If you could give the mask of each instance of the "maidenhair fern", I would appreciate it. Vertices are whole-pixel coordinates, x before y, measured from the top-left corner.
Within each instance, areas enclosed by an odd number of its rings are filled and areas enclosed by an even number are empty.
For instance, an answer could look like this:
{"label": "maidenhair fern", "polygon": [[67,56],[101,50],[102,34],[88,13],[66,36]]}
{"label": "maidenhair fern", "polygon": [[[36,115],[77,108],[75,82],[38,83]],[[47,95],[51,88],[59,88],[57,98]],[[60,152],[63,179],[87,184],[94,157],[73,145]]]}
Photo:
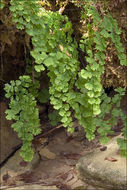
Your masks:
{"label": "maidenhair fern", "polygon": [[[101,117],[104,113],[101,105],[102,99],[106,99],[102,92],[101,77],[102,73],[104,73],[105,56],[108,39],[111,39],[115,46],[121,65],[126,65],[126,58],[120,40],[120,36],[121,32],[118,28],[116,20],[113,19],[110,14],[105,15],[102,19],[94,6],[87,1],[84,7],[83,15],[88,22],[87,29],[88,34],[87,37],[83,36],[79,45],[82,50],[86,50],[87,55],[86,58],[87,63],[88,63],[84,69],[80,69],[80,63],[78,60],[77,41],[71,37],[73,32],[71,23],[68,19],[67,16],[59,14],[59,12],[53,12],[44,10],[38,3],[38,1],[18,0],[19,1],[11,0],[10,10],[12,14],[12,19],[18,29],[25,29],[26,33],[31,36],[33,46],[33,50],[30,52],[35,61],[34,70],[39,73],[47,69],[50,80],[49,95],[50,93],[50,102],[58,112],[61,117],[61,121],[64,127],[68,127],[68,131],[73,132],[72,111],[73,109],[74,116],[83,127],[86,133],[86,137],[91,141],[94,137],[94,133],[96,129],[101,123],[100,118],[105,119]],[[29,76],[24,76],[15,81],[11,81],[11,84],[6,84],[5,91],[6,89],[6,97],[10,99],[10,109],[6,111],[7,115],[7,119],[13,119],[17,122],[12,125],[14,129],[23,140],[23,145],[21,151],[21,155],[24,160],[31,161],[33,154],[32,149],[30,148],[33,135],[40,133],[39,124],[38,111],[36,107],[35,95],[32,92],[32,81]],[[103,130],[101,126],[98,130],[101,136],[106,139],[107,133],[111,131],[107,123],[104,123]],[[116,116],[114,111],[112,111],[112,116]],[[117,115],[121,115],[124,118],[120,111]],[[124,130],[123,129],[124,137],[126,138]],[[119,143],[121,147],[121,140],[119,140]],[[41,93],[38,98],[41,98]],[[88,21],[90,17],[91,22]]]}
{"label": "maidenhair fern", "polygon": [[20,75],[19,80],[9,82],[11,83],[5,85],[6,97],[11,99],[10,100],[9,109],[6,110],[6,114],[7,114],[6,118],[9,120],[13,120],[16,122],[14,123],[13,123],[11,127],[18,133],[18,137],[21,138],[23,143],[20,154],[25,161],[31,161],[33,158],[33,153],[34,153],[31,147],[31,143],[33,139],[34,135],[36,135],[40,133],[41,131],[39,127],[40,124],[39,119],[39,115],[38,110],[36,106],[36,103],[35,98],[32,93],[29,92],[30,87],[31,89],[32,81],[29,76],[21,76]]}

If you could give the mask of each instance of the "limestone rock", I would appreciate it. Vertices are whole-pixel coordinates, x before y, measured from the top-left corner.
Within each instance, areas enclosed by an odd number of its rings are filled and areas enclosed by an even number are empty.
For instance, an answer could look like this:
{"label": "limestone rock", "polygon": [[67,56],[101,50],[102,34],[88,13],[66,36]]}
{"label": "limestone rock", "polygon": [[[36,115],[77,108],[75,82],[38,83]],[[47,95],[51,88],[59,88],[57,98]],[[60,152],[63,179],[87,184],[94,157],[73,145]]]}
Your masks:
{"label": "limestone rock", "polygon": [[7,174],[9,174],[11,178],[12,177],[13,177],[26,172],[31,172],[33,168],[34,169],[36,167],[40,160],[40,158],[38,153],[35,153],[34,156],[33,160],[30,162],[24,162],[19,153],[20,151],[19,149],[7,162],[0,170],[1,178],[1,183],[3,180],[3,176]]}
{"label": "limestone rock", "polygon": [[39,151],[39,153],[42,159],[43,159],[43,157],[47,158],[48,159],[55,159],[56,157],[55,153],[51,152],[47,147],[42,147]]}
{"label": "limestone rock", "polygon": [[0,189],[5,190],[20,190],[18,189],[23,190],[27,190],[25,189],[32,190],[40,190],[38,189],[43,190],[57,190],[59,189],[55,186],[45,186],[38,184],[35,184],[31,185],[26,185],[15,187],[3,187]]}
{"label": "limestone rock", "polygon": [[6,118],[6,116],[5,112],[7,108],[7,107],[6,103],[2,102],[0,102],[0,163],[2,163],[9,155],[13,150],[13,148],[17,146],[17,145],[21,143],[21,142],[17,135],[13,130],[11,127],[12,121],[8,121]]}
{"label": "limestone rock", "polygon": [[121,157],[118,153],[119,148],[117,144],[116,139],[122,136],[116,136],[118,137],[114,137],[108,144],[107,142],[107,149],[104,151],[100,151],[100,149],[97,149],[93,152],[87,154],[79,160],[76,166],[78,176],[83,180],[88,183],[92,184],[96,186],[101,187],[108,189],[117,190],[124,190],[127,188],[126,186],[127,182],[126,159]]}

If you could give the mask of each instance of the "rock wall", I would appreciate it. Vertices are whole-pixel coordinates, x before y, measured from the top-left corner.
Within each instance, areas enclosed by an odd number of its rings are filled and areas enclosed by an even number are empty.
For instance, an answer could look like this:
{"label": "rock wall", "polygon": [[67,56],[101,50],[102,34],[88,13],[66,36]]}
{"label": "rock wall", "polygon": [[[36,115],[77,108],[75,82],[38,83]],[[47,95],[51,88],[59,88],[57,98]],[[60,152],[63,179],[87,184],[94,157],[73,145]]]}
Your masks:
{"label": "rock wall", "polygon": [[[5,83],[11,80],[16,80],[19,76],[24,74],[26,68],[27,62],[26,64],[26,59],[30,57],[30,53],[29,53],[32,48],[30,37],[23,31],[15,29],[17,28],[13,24],[11,20],[12,18],[11,13],[8,8],[9,6],[9,1],[7,1],[5,6],[0,13],[0,26],[1,34],[0,38],[1,50],[0,56],[1,62],[0,79],[0,83],[4,82]],[[116,87],[120,86],[123,87],[127,86],[126,80],[127,74],[127,67],[120,66],[118,58],[113,46],[112,45],[107,48],[107,56],[105,68],[105,73],[102,77],[102,83],[104,87],[109,87],[111,86]],[[127,51],[127,45],[126,47],[127,39],[127,6],[125,0],[119,0],[115,1],[113,0],[111,1],[107,1],[109,10],[113,16],[113,17],[117,19],[119,27],[121,27],[123,32],[121,36],[122,38],[122,42],[126,53]],[[79,42],[82,32],[82,25],[80,22],[80,18],[81,8],[77,7],[77,4],[81,2],[78,0],[77,1],[73,1],[66,6],[63,14],[67,15],[72,24],[74,31],[73,35]],[[59,1],[59,3],[55,6],[54,2],[48,1],[48,3],[42,5],[48,10],[59,10],[59,6],[61,6],[64,1]]]}

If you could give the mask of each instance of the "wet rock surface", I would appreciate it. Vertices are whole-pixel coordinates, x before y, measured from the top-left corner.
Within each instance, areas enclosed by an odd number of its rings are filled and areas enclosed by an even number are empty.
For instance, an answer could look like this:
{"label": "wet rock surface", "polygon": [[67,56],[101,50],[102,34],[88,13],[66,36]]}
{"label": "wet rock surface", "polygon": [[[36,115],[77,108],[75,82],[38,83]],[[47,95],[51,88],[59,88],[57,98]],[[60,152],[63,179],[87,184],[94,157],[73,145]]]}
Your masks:
{"label": "wet rock surface", "polygon": [[119,148],[117,144],[116,139],[122,136],[119,136],[115,137],[106,145],[107,149],[103,151],[98,148],[94,151],[85,155],[84,157],[80,158],[76,166],[78,176],[84,181],[88,183],[98,187],[102,187],[107,189],[118,190],[124,190],[127,188],[127,184],[126,159],[121,157],[119,154]]}
{"label": "wet rock surface", "polygon": [[[106,190],[114,185],[114,181],[110,186],[110,181],[113,181],[117,174],[119,170],[119,164],[125,173],[125,159],[121,158],[118,153],[118,146],[114,138],[107,144],[107,148],[102,147],[99,143],[99,137],[96,135],[96,139],[90,142],[84,138],[81,142],[78,133],[78,139],[76,136],[68,137],[68,136],[64,128],[60,128],[54,132],[56,133],[52,133],[47,137],[42,137],[37,140],[33,144],[36,153],[33,161],[29,163],[23,161],[19,154],[19,150],[11,157],[7,161],[0,171],[1,177],[1,188],[8,186],[7,190],[8,189],[13,187],[13,190],[16,186],[19,190],[23,186],[29,185],[28,189],[32,189],[32,185],[39,185],[52,187],[53,186],[57,187],[57,189],[62,190]],[[83,161],[80,163],[87,168],[87,165],[89,165],[89,173],[87,172],[81,179],[81,172],[84,172],[84,169],[80,168],[81,169],[80,173],[76,171],[76,164],[80,162],[83,158],[86,158],[85,165]],[[108,169],[106,168],[110,168],[110,173],[106,177],[110,176],[111,179],[108,182],[107,186],[105,186],[105,180],[107,180],[103,174]],[[98,166],[99,170],[99,179],[97,178],[97,174],[93,175],[93,173],[95,170],[94,166]],[[119,180],[123,180],[121,172]],[[101,172],[103,167],[105,167],[105,171]],[[91,155],[91,158],[88,156]],[[123,181],[120,183],[124,183]],[[118,189],[115,187],[116,190]],[[86,180],[83,179],[86,178]]]}
{"label": "wet rock surface", "polygon": [[12,121],[8,121],[6,118],[6,116],[5,112],[7,108],[7,104],[4,102],[0,102],[0,163],[1,163],[10,155],[13,150],[14,146],[15,147],[21,142],[17,135],[13,130],[11,127],[10,127],[13,122]]}
{"label": "wet rock surface", "polygon": [[23,161],[23,160],[20,155],[19,152],[21,150],[18,150],[7,162],[0,170],[0,182],[6,182],[6,180],[12,177],[14,177],[18,175],[22,175],[21,174],[26,172],[30,173],[32,170],[33,169],[37,166],[40,160],[40,157],[38,153],[35,153],[33,160],[31,162],[27,162]]}
{"label": "wet rock surface", "polygon": [[16,187],[5,187],[1,189],[6,190],[20,190],[18,189],[23,190],[29,189],[32,190],[40,190],[38,189],[43,190],[57,190],[59,189],[55,186],[46,186],[35,184],[31,185],[24,185]]}
{"label": "wet rock surface", "polygon": [[[52,187],[48,189],[50,189],[54,186],[61,190],[77,190],[74,188],[83,188],[83,190],[96,190],[96,187],[89,185],[78,178],[75,170],[75,166],[79,158],[86,154],[89,150],[93,150],[96,146],[97,139],[89,144],[85,145],[85,142],[82,146],[82,142],[78,141],[73,138],[69,139],[64,129],[61,128],[48,138],[43,138],[39,139],[40,144],[36,144],[35,147],[36,152],[34,160],[26,165],[23,161],[21,157],[19,157],[19,151],[16,152],[1,169],[1,183],[3,190],[7,186],[10,188],[15,186],[20,189],[19,187],[26,185],[39,185]],[[105,190],[100,188],[97,190]],[[28,189],[33,189],[29,186]],[[49,143],[45,145],[48,140]]]}

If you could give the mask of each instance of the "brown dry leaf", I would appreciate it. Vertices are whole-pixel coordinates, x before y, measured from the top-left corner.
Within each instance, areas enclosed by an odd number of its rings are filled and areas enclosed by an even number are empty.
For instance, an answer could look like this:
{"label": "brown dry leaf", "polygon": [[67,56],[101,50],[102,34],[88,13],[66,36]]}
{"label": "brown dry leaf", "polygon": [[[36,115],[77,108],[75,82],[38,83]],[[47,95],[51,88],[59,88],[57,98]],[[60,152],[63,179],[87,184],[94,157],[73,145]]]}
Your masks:
{"label": "brown dry leaf", "polygon": [[67,52],[69,51],[66,51],[66,55],[69,57],[71,57],[71,55]]}
{"label": "brown dry leaf", "polygon": [[60,43],[59,45],[59,49],[63,52],[64,48]]}
{"label": "brown dry leaf", "polygon": [[54,185],[58,188],[62,190],[70,190],[71,189],[70,186],[69,186],[58,181],[56,181],[51,185]]}
{"label": "brown dry leaf", "polygon": [[3,180],[3,181],[7,181],[9,177],[8,173],[6,173],[6,174],[2,176]]}
{"label": "brown dry leaf", "polygon": [[[49,143],[48,140],[48,138],[37,138],[39,139],[35,139],[34,138],[33,143],[36,147],[37,150],[41,150],[39,149],[45,146]],[[41,147],[40,148],[40,146],[41,146]]]}
{"label": "brown dry leaf", "polygon": [[64,12],[65,8],[65,5],[63,8],[62,6],[59,10],[59,14],[62,14]]}
{"label": "brown dry leaf", "polygon": [[39,138],[41,145],[44,145],[47,141],[48,143],[48,138]]}
{"label": "brown dry leaf", "polygon": [[65,173],[59,177],[65,181],[67,179],[68,175],[68,173]]}
{"label": "brown dry leaf", "polygon": [[12,170],[8,170],[7,172],[10,177],[14,177],[18,174],[16,172]]}
{"label": "brown dry leaf", "polygon": [[67,136],[66,142],[69,143],[72,139],[73,141],[73,136],[71,134],[68,138]]}
{"label": "brown dry leaf", "polygon": [[18,164],[22,167],[26,167],[28,164],[28,162],[22,161]]}
{"label": "brown dry leaf", "polygon": [[107,146],[102,146],[100,149],[100,151],[105,151],[107,148]]}
{"label": "brown dry leaf", "polygon": [[3,174],[2,180],[3,178],[2,185],[9,185],[7,186],[15,185],[17,181],[16,177],[17,173],[10,170],[8,171],[7,172],[4,176]]}
{"label": "brown dry leaf", "polygon": [[105,157],[105,161],[106,160],[113,162],[116,162],[118,160],[112,157]]}
{"label": "brown dry leaf", "polygon": [[54,34],[52,30],[50,28],[50,35],[53,35]]}
{"label": "brown dry leaf", "polygon": [[22,181],[26,183],[30,183],[38,181],[37,180],[37,179],[33,174],[33,172],[29,173],[30,172],[27,172],[23,173],[16,177],[18,178],[15,179],[19,178],[21,182]]}
{"label": "brown dry leaf", "polygon": [[77,160],[82,156],[80,154],[72,153],[73,154],[68,154],[67,153],[66,158],[76,160]]}
{"label": "brown dry leaf", "polygon": [[55,153],[52,152],[46,147],[42,148],[39,150],[39,153],[42,158],[45,157],[49,159],[55,159],[56,157]]}

